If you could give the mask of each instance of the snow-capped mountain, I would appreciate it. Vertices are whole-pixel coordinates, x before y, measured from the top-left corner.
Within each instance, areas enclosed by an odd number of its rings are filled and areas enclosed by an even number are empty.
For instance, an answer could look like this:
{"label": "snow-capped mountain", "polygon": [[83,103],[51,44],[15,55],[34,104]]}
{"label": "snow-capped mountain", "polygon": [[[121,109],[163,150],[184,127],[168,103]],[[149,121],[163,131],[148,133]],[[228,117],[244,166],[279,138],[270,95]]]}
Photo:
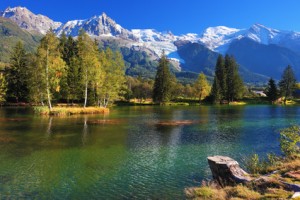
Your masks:
{"label": "snow-capped mountain", "polygon": [[24,7],[16,7],[12,8],[8,7],[7,9],[2,12],[0,12],[0,16],[6,18],[8,18],[17,23],[21,28],[26,30],[29,31],[34,31],[42,34],[46,34],[46,33],[50,28],[55,29],[56,29],[61,26],[62,23],[58,22],[55,22],[47,17],[39,14],[37,15],[34,14],[26,8]]}
{"label": "snow-capped mountain", "polygon": [[226,52],[227,49],[231,42],[236,39],[243,37],[242,35],[244,34],[245,30],[236,29],[234,28],[230,28],[223,26],[218,26],[216,27],[210,27],[205,30],[200,36],[200,37],[199,41],[212,51],[220,52],[221,53]]}
{"label": "snow-capped mountain", "polygon": [[60,36],[64,31],[66,35],[77,36],[80,29],[84,29],[89,35],[96,37],[115,37],[131,41],[133,46],[138,46],[150,48],[158,55],[164,50],[167,55],[175,55],[177,50],[175,43],[177,41],[188,41],[202,44],[209,49],[215,52],[225,54],[233,41],[248,38],[263,45],[275,44],[284,47],[291,48],[300,52],[300,33],[288,31],[282,31],[266,27],[260,24],[255,24],[247,29],[241,29],[231,28],[224,26],[210,27],[203,31],[202,34],[189,33],[184,35],[177,36],[169,32],[159,32],[153,29],[139,29],[127,30],[113,20],[104,13],[100,16],[96,16],[83,20],[75,20],[69,21],[64,24],[60,22],[55,22],[47,17],[42,15],[36,15],[24,7],[17,7],[13,8],[8,8],[0,14],[3,18],[8,18],[14,21],[22,28],[31,31],[36,31],[43,34],[51,28]]}
{"label": "snow-capped mountain", "polygon": [[123,39],[125,39],[136,40],[136,39],[132,33],[118,24],[104,13],[103,14],[99,16],[95,16],[89,19],[83,20],[77,20],[69,21],[54,31],[58,34],[56,35],[61,35],[64,31],[66,35],[77,36],[78,34],[80,29],[82,29],[86,31],[89,35],[94,36],[112,36],[119,37]]}
{"label": "snow-capped mountain", "polygon": [[[260,44],[267,45],[273,44],[288,48],[293,48],[299,52],[300,52],[300,33],[291,31],[285,31],[269,28],[263,25],[259,24],[254,24],[248,29],[241,29],[229,28],[224,26],[210,27],[205,30],[201,35],[199,41],[207,47],[213,51],[224,54],[226,53],[231,43],[236,40],[240,40],[244,38],[247,38],[256,42]],[[295,43],[298,45],[295,48]]]}
{"label": "snow-capped mountain", "polygon": [[[28,31],[32,31],[45,34],[51,27],[59,37],[63,32],[67,35],[78,36],[80,28],[84,30],[92,37],[100,40],[106,44],[110,44],[113,40],[115,45],[131,49],[134,51],[144,52],[154,60],[158,59],[162,51],[178,66],[177,69],[183,68],[197,72],[210,68],[208,71],[213,72],[215,60],[219,53],[224,54],[229,53],[234,55],[242,66],[249,69],[254,68],[261,62],[263,66],[270,67],[276,67],[280,71],[282,66],[276,65],[276,63],[283,65],[292,64],[300,68],[300,61],[298,62],[297,56],[300,55],[300,33],[291,31],[283,31],[267,27],[260,24],[255,24],[248,28],[243,29],[231,28],[224,26],[210,27],[199,34],[193,33],[189,33],[182,35],[174,35],[170,31],[160,32],[153,29],[137,29],[129,30],[123,27],[104,13],[84,20],[73,20],[65,23],[55,22],[47,17],[42,15],[36,15],[27,9],[22,7],[17,7],[13,8],[8,8],[4,11],[0,13],[1,17],[8,18],[17,23],[19,27]],[[275,56],[280,61],[265,63],[254,48],[259,48],[260,55],[265,55],[264,60],[268,57],[274,61]],[[246,57],[257,58],[257,62],[253,59],[247,60]],[[245,58],[244,52],[248,52]],[[253,72],[259,72],[259,70],[253,70]],[[193,59],[197,60],[194,63]]]}

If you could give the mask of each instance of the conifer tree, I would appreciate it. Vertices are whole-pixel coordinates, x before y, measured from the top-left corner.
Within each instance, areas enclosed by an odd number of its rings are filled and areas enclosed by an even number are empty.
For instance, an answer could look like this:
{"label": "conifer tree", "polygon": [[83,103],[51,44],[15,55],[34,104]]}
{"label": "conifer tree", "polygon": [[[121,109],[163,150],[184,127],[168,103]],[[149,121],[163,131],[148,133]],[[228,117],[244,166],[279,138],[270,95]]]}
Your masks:
{"label": "conifer tree", "polygon": [[238,72],[238,65],[235,60],[232,56],[226,55],[225,58],[226,79],[227,93],[226,99],[230,102],[237,99],[241,98],[244,89],[244,85],[242,80]]}
{"label": "conifer tree", "polygon": [[242,97],[244,89],[244,85],[242,80],[238,72],[238,65],[233,57],[228,55],[225,56],[225,59],[220,55],[217,60],[215,70],[215,76],[212,88],[211,95],[213,102],[218,102],[222,100],[225,100],[229,102],[238,99]]}
{"label": "conifer tree", "polygon": [[10,57],[10,64],[9,68],[6,69],[6,79],[8,86],[7,91],[7,95],[9,98],[13,98],[17,102],[19,102],[19,100],[23,101],[27,101],[28,99],[28,73],[27,60],[26,56],[26,52],[22,43],[21,42],[17,42],[16,46],[14,47]]}
{"label": "conifer tree", "polygon": [[157,72],[155,78],[153,93],[153,101],[159,103],[163,103],[169,101],[171,89],[170,87],[171,83],[171,74],[169,68],[169,62],[164,52],[163,52],[159,62],[159,64],[157,68]]}
{"label": "conifer tree", "polygon": [[205,75],[203,74],[205,73],[200,73],[199,76],[194,85],[195,91],[199,99],[199,102],[201,102],[201,100],[207,96],[210,92],[210,86],[207,80]]}
{"label": "conifer tree", "polygon": [[291,66],[289,64],[285,69],[282,75],[282,79],[280,80],[279,85],[281,95],[283,95],[284,99],[284,104],[286,104],[287,98],[292,95],[292,93],[295,87],[296,81],[295,75],[293,70]]}
{"label": "conifer tree", "polygon": [[272,102],[272,103],[277,100],[278,96],[278,90],[275,82],[274,79],[270,78],[268,84],[267,88],[266,89],[266,94],[268,98],[268,100]]}
{"label": "conifer tree", "polygon": [[54,93],[60,91],[60,82],[62,78],[65,74],[65,63],[61,57],[62,57],[59,49],[59,41],[57,37],[55,35],[52,30],[51,30],[47,32],[47,33],[41,41],[40,45],[37,50],[38,64],[42,66],[45,79],[46,86],[47,100],[49,109],[52,110],[52,105],[51,100]]}
{"label": "conifer tree", "polygon": [[219,90],[219,94],[221,99],[225,99],[227,95],[227,74],[225,66],[225,62],[223,56],[221,55],[219,55],[217,59],[216,65],[215,68],[215,76],[216,76],[218,80],[218,84],[220,88],[217,90]]}
{"label": "conifer tree", "polygon": [[61,92],[63,97],[67,99],[69,101],[70,99],[73,103],[74,100],[78,100],[82,91],[81,86],[79,83],[81,82],[80,72],[80,66],[78,56],[78,50],[76,41],[70,36],[66,37],[64,31],[60,38],[60,50],[62,54],[62,57],[66,64],[66,77],[65,75],[61,82],[62,87],[62,91]]}
{"label": "conifer tree", "polygon": [[211,99],[213,103],[218,103],[222,100],[221,87],[220,87],[218,78],[215,76],[211,91]]}

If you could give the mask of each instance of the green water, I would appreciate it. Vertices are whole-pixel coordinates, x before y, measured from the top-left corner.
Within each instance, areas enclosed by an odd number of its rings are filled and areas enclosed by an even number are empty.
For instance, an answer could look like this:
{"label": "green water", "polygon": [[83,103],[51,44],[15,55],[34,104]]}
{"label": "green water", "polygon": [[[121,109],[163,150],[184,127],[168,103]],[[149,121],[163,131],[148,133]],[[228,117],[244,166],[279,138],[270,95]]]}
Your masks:
{"label": "green water", "polygon": [[[113,108],[109,115],[76,116],[67,118],[55,117],[50,118],[33,115],[29,109],[19,108],[0,108],[0,199],[184,199],[184,187],[201,185],[201,179],[210,178],[210,171],[205,157],[218,154],[230,156],[238,160],[242,160],[254,152],[264,156],[269,152],[279,153],[278,133],[280,129],[300,122],[300,107],[254,106],[236,106],[232,107],[224,106],[219,107],[205,106],[203,107],[123,107]],[[164,126],[157,123],[170,120],[192,120],[193,124],[178,126]]]}

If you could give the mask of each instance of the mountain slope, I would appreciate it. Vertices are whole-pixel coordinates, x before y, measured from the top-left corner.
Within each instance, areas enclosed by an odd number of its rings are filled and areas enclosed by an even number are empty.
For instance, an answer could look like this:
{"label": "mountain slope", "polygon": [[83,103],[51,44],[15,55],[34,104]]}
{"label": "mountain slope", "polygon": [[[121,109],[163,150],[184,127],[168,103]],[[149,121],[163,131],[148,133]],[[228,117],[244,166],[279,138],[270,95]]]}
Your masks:
{"label": "mountain slope", "polygon": [[281,75],[284,69],[287,65],[291,65],[294,69],[298,77],[300,77],[300,56],[296,53],[289,49],[273,44],[266,45],[258,43],[248,38],[244,38],[239,40],[232,42],[227,52],[229,54],[234,56],[239,64],[256,73],[263,74],[267,76],[279,79],[281,78]]}
{"label": "mountain slope", "polygon": [[11,20],[0,17],[0,61],[3,62],[8,62],[9,60],[9,55],[12,49],[18,41],[22,41],[26,50],[29,51],[33,51],[37,46],[41,37],[41,35],[35,35],[28,33],[30,32],[25,31],[19,27],[16,23],[12,22]]}
{"label": "mountain slope", "polygon": [[0,16],[6,18],[10,19],[18,24],[19,27],[28,31],[37,33],[44,34],[51,28],[56,29],[61,26],[61,22],[55,22],[47,17],[42,15],[36,15],[24,7],[16,7],[12,8],[8,7],[5,11],[1,12],[0,11]]}

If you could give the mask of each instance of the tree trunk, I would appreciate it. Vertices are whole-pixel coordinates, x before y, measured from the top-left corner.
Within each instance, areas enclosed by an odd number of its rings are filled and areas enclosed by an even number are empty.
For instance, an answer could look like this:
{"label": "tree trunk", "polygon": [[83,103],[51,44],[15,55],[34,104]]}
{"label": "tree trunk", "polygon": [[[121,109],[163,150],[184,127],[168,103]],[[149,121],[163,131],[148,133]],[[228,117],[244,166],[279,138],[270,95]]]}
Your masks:
{"label": "tree trunk", "polygon": [[47,92],[48,106],[50,111],[52,111],[52,106],[50,96],[49,76],[48,61],[48,57],[49,51],[47,48],[46,59],[46,88]]}
{"label": "tree trunk", "polygon": [[106,108],[109,102],[109,98],[108,97],[104,106]]}
{"label": "tree trunk", "polygon": [[87,68],[86,70],[86,77],[84,78],[86,78],[85,82],[86,80],[85,85],[85,98],[84,103],[84,107],[85,109],[87,104],[87,100],[88,90],[87,92],[88,88],[88,79]]}
{"label": "tree trunk", "polygon": [[85,89],[85,97],[84,104],[84,108],[86,108],[87,102],[87,98],[88,90],[87,92],[88,87],[88,83],[86,80]]}
{"label": "tree trunk", "polygon": [[285,95],[284,100],[284,105],[286,105],[287,97]]}

